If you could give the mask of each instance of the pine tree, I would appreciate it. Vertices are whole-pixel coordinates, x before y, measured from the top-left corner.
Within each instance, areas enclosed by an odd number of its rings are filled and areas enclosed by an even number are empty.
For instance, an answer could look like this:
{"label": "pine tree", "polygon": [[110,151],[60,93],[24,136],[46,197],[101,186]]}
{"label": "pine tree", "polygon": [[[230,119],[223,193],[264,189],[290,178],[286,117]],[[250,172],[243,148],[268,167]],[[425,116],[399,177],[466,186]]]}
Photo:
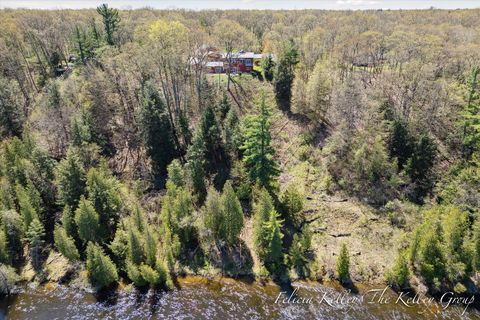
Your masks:
{"label": "pine tree", "polygon": [[253,236],[253,240],[254,244],[257,254],[262,261],[265,259],[267,243],[267,234],[264,225],[268,222],[270,217],[270,213],[275,210],[273,204],[272,198],[266,190],[263,187],[259,194],[258,199],[254,206]]}
{"label": "pine tree", "polygon": [[226,117],[230,110],[232,109],[229,100],[228,102],[227,94],[224,92],[220,101],[217,108],[218,110],[219,116],[221,120],[225,120]]}
{"label": "pine tree", "polygon": [[180,162],[176,159],[169,164],[167,168],[168,176],[168,180],[172,182],[176,187],[181,187],[185,186],[185,173],[183,168]]}
{"label": "pine tree", "polygon": [[126,264],[129,260],[127,259],[128,249],[128,235],[127,231],[121,228],[125,226],[125,221],[122,221],[117,228],[114,239],[112,241],[108,246],[113,254],[115,259],[115,263],[122,269],[126,269]]}
{"label": "pine tree", "polygon": [[402,170],[411,156],[413,152],[412,142],[413,138],[410,134],[406,123],[400,120],[394,120],[391,127],[391,131],[389,139],[389,148],[390,156],[397,158],[398,169]]}
{"label": "pine tree", "polygon": [[437,285],[442,281],[446,274],[446,260],[442,244],[442,240],[443,232],[439,222],[433,222],[426,226],[422,233],[418,250],[418,260],[420,267],[420,272],[428,285]]}
{"label": "pine tree", "polygon": [[135,204],[133,208],[133,212],[130,218],[131,221],[133,225],[139,232],[143,233],[147,226],[147,223],[145,215],[142,209],[139,204]]}
{"label": "pine tree", "polygon": [[44,243],[45,231],[44,227],[40,221],[36,217],[30,224],[26,233],[26,237],[29,243],[29,247],[33,262],[34,267],[38,267],[41,254],[43,250]]}
{"label": "pine tree", "polygon": [[144,256],[145,258],[143,247],[143,240],[141,234],[136,229],[131,227],[128,232],[128,238],[127,256],[130,261],[135,264],[138,265],[144,261]]}
{"label": "pine tree", "polygon": [[475,66],[470,77],[467,82],[469,93],[466,105],[463,112],[463,146],[463,154],[464,158],[469,159],[475,151],[480,151],[480,82],[479,78],[480,70],[480,66]]}
{"label": "pine tree", "polygon": [[149,265],[143,264],[139,267],[139,270],[143,279],[145,279],[145,281],[151,285],[155,285],[159,283],[160,277],[159,273],[151,267]]}
{"label": "pine tree", "polygon": [[244,142],[241,148],[244,152],[244,161],[249,173],[250,178],[253,183],[259,183],[261,187],[271,188],[274,178],[278,175],[279,171],[276,163],[273,158],[274,154],[274,150],[271,144],[270,121],[270,111],[265,100],[265,94],[263,94],[258,107],[259,115],[251,115],[247,117],[245,121],[244,138]]}
{"label": "pine tree", "polygon": [[225,160],[221,134],[220,128],[215,115],[214,109],[211,105],[207,106],[203,112],[200,125],[200,133],[204,142],[205,148],[205,154],[206,166],[207,172],[211,173],[216,171],[217,167],[221,162]]}
{"label": "pine tree", "polygon": [[21,110],[21,106],[17,97],[20,96],[17,86],[15,86],[13,81],[10,81],[0,76],[0,141],[11,136],[20,136],[22,133],[23,125],[25,118]]}
{"label": "pine tree", "polygon": [[260,65],[262,69],[262,75],[265,81],[272,81],[274,74],[274,70],[275,64],[273,60],[273,58],[271,54],[269,54],[263,58],[262,59],[260,63]]}
{"label": "pine tree", "polygon": [[82,30],[77,26],[75,26],[75,41],[77,53],[78,53],[83,64],[87,63],[86,62],[86,46],[87,38],[84,30],[82,28]]}
{"label": "pine tree", "polygon": [[120,22],[120,18],[118,14],[118,10],[113,8],[108,8],[108,4],[103,4],[97,8],[97,12],[102,16],[106,38],[107,45],[114,45],[114,39],[113,34],[118,28]]}
{"label": "pine tree", "polygon": [[413,147],[413,152],[412,156],[408,161],[406,170],[412,180],[415,184],[415,189],[416,201],[420,201],[425,196],[432,190],[434,183],[434,176],[432,172],[432,169],[436,159],[437,153],[437,149],[436,145],[426,133],[422,133]]}
{"label": "pine tree", "polygon": [[283,193],[281,199],[281,204],[282,210],[286,217],[297,226],[299,226],[301,220],[300,214],[303,209],[304,204],[302,195],[293,184],[290,184]]}
{"label": "pine tree", "polygon": [[21,186],[22,185],[17,184],[16,188],[16,193],[18,202],[20,209],[20,213],[23,219],[23,227],[25,232],[27,232],[33,220],[37,219],[38,221],[39,217],[37,211],[32,203],[32,200],[26,189]]}
{"label": "pine tree", "polygon": [[191,144],[192,134],[190,128],[189,121],[185,111],[181,110],[179,111],[178,117],[176,121],[177,123],[177,127],[183,139],[183,143],[186,147],[187,146]]}
{"label": "pine tree", "polygon": [[288,110],[290,109],[291,89],[294,77],[294,69],[295,65],[299,63],[298,56],[298,50],[292,38],[290,40],[284,43],[283,47],[279,56],[278,62],[276,65],[273,82],[276,98],[279,103],[283,109]]}
{"label": "pine tree", "polygon": [[265,251],[264,265],[266,266],[270,273],[274,274],[279,272],[281,266],[283,262],[282,242],[283,234],[281,230],[284,221],[280,219],[280,215],[274,210],[270,211],[269,220],[264,225],[264,230],[266,237],[265,241],[267,244]]}
{"label": "pine tree", "polygon": [[474,271],[479,272],[480,270],[480,219],[477,218],[474,224],[473,229],[473,234],[472,238],[473,244],[472,242],[473,249],[472,266]]}
{"label": "pine tree", "polygon": [[86,268],[88,272],[90,279],[92,283],[100,288],[102,288],[118,280],[118,275],[117,270],[115,264],[111,260],[103,251],[100,247],[92,242],[88,242],[86,253],[87,258],[86,263]]}
{"label": "pine tree", "polygon": [[75,223],[75,213],[68,205],[64,207],[61,218],[62,225],[65,230],[66,234],[70,236],[75,239],[78,238],[78,235]]}
{"label": "pine tree", "polygon": [[88,194],[88,198],[92,204],[99,217],[100,234],[101,238],[108,241],[112,239],[115,232],[115,230],[119,217],[119,213],[122,207],[122,202],[119,182],[110,173],[105,164],[98,168],[94,168],[90,169],[87,175],[87,180],[86,189]]}
{"label": "pine tree", "polygon": [[150,230],[150,228],[146,228],[144,235],[144,245],[145,259],[145,263],[150,266],[154,266],[156,262],[157,250],[157,240],[155,239],[153,230]]}
{"label": "pine tree", "polygon": [[77,208],[80,197],[84,193],[86,180],[85,171],[78,155],[72,148],[67,151],[67,157],[58,164],[56,174],[56,183],[58,190],[58,199],[60,203],[65,206],[68,205],[73,209]]}
{"label": "pine tree", "polygon": [[240,202],[237,197],[234,191],[232,186],[231,181],[227,181],[224,186],[223,191],[221,198],[221,203],[225,224],[226,237],[225,239],[229,245],[234,245],[238,242],[238,238],[243,227],[244,220],[242,208]]}
{"label": "pine tree", "polygon": [[399,252],[394,264],[391,270],[386,273],[386,279],[389,284],[401,289],[408,288],[409,286],[409,282],[411,277],[411,273],[408,264],[408,260],[407,260],[404,252]]}
{"label": "pine tree", "polygon": [[75,147],[81,147],[91,142],[92,140],[91,136],[90,127],[85,121],[84,117],[87,115],[81,114],[83,115],[73,117],[71,122],[70,135],[71,145]]}
{"label": "pine tree", "polygon": [[205,145],[202,136],[198,130],[194,136],[192,145],[189,146],[187,153],[187,160],[186,167],[190,183],[192,187],[193,191],[198,197],[200,204],[204,198],[206,193],[205,180]]}
{"label": "pine tree", "polygon": [[77,225],[79,238],[85,243],[92,241],[97,241],[99,238],[99,218],[98,214],[90,201],[85,199],[82,195],[80,200],[79,205],[75,212],[75,217],[74,217],[76,225]]}
{"label": "pine tree", "polygon": [[175,142],[171,124],[163,101],[158,91],[153,82],[147,81],[144,85],[140,99],[139,127],[148,155],[152,161],[153,170],[158,180],[166,174],[166,166],[175,158],[176,152]]}
{"label": "pine tree", "polygon": [[224,127],[225,145],[228,152],[233,155],[238,155],[241,144],[241,138],[242,140],[238,116],[235,110],[232,107],[228,112],[226,116]]}
{"label": "pine tree", "polygon": [[8,264],[10,259],[9,254],[8,243],[7,236],[5,231],[5,227],[2,225],[0,225],[0,263],[7,264]]}
{"label": "pine tree", "polygon": [[298,275],[303,276],[306,274],[306,266],[309,260],[308,254],[311,249],[311,234],[308,227],[305,227],[301,234],[296,233],[293,238],[293,241],[290,248],[289,253],[289,257],[290,265],[295,268]]}
{"label": "pine tree", "polygon": [[10,259],[14,260],[20,257],[23,253],[23,246],[24,234],[22,222],[22,217],[14,210],[5,210],[0,212],[0,216],[2,223],[0,225],[5,233],[7,241],[8,249],[8,255]]}
{"label": "pine tree", "polygon": [[345,243],[342,243],[341,249],[339,255],[337,259],[336,267],[337,271],[337,276],[339,280],[343,283],[349,280],[350,276],[349,274],[350,258],[349,253],[347,247]]}
{"label": "pine tree", "polygon": [[128,260],[126,262],[126,270],[128,277],[135,285],[140,287],[145,286],[147,282],[145,280],[142,276],[142,275],[139,269],[139,266]]}
{"label": "pine tree", "polygon": [[250,183],[247,171],[244,164],[242,160],[238,160],[233,163],[230,175],[232,182],[232,184],[239,199],[242,200],[250,200],[251,193],[252,187]]}
{"label": "pine tree", "polygon": [[54,239],[55,245],[61,254],[71,261],[75,261],[79,259],[79,253],[75,245],[74,239],[68,235],[64,228],[60,227],[56,227],[54,231]]}
{"label": "pine tree", "polygon": [[224,217],[221,202],[220,195],[212,185],[208,191],[205,202],[204,206],[202,209],[202,229],[200,230],[203,237],[211,241],[214,241],[220,239],[225,239],[226,234]]}

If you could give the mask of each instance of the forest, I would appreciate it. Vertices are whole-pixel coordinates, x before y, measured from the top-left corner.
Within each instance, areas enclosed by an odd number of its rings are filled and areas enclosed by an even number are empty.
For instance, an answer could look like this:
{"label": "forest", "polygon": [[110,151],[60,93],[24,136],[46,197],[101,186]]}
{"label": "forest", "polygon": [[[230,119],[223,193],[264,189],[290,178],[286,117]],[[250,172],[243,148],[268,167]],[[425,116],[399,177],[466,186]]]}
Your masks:
{"label": "forest", "polygon": [[[208,276],[218,274],[231,277],[251,276],[262,281],[288,282],[294,279],[337,280],[343,283],[387,283],[398,289],[411,288],[437,293],[452,289],[459,294],[477,292],[480,262],[480,10],[321,11],[257,11],[119,10],[103,5],[94,10],[0,10],[0,269],[3,291],[21,281],[57,281],[88,286],[97,290],[115,288],[120,281],[138,287],[173,288],[177,277],[192,274]],[[265,53],[259,67],[247,74],[210,74],[190,62],[204,60],[210,47],[233,52],[242,50]]]}

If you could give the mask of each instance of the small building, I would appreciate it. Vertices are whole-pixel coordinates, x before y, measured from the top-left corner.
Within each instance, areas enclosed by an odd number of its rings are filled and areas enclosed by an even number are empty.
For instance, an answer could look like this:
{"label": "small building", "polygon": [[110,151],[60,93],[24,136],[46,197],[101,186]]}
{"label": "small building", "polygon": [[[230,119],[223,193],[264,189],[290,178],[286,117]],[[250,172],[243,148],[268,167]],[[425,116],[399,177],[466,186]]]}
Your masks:
{"label": "small building", "polygon": [[[202,64],[205,68],[207,73],[214,74],[220,74],[229,72],[233,74],[249,73],[253,71],[255,68],[260,66],[260,61],[263,57],[263,54],[251,52],[246,52],[242,50],[237,52],[220,52],[217,50],[211,48],[206,54],[206,58]],[[199,65],[198,60],[193,58],[190,63]]]}

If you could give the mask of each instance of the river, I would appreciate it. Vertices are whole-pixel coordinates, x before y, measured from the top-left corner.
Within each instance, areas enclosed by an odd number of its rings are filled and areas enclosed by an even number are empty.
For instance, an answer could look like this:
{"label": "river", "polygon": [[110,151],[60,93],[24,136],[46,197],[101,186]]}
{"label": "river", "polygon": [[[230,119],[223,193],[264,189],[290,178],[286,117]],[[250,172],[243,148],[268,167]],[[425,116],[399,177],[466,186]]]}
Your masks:
{"label": "river", "polygon": [[[256,282],[234,280],[226,278],[211,280],[199,277],[187,277],[178,280],[176,288],[166,292],[152,291],[143,292],[120,290],[105,297],[99,297],[85,291],[51,283],[37,288],[27,287],[20,288],[17,293],[0,301],[0,319],[189,319],[366,319],[480,319],[480,312],[470,305],[462,317],[465,305],[450,306],[445,309],[439,303],[421,299],[416,300],[410,296],[413,302],[407,306],[407,296],[398,299],[399,294],[388,289],[381,295],[381,288],[363,287],[357,288],[358,292],[352,295],[346,289],[333,285],[324,285],[314,282],[298,282],[287,288],[282,288],[274,284],[262,285]],[[373,300],[373,289],[380,289]],[[278,295],[284,290],[289,292],[285,295]]]}

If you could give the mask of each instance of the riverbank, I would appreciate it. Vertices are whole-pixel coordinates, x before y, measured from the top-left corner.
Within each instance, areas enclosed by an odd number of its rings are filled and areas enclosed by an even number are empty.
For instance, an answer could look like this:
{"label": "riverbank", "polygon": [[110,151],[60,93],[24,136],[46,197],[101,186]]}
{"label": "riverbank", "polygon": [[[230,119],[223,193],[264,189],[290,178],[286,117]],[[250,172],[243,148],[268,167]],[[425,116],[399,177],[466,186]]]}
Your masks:
{"label": "riverbank", "polygon": [[[196,276],[179,277],[174,288],[168,291],[158,290],[141,291],[129,286],[119,285],[118,289],[107,293],[95,294],[52,282],[37,287],[23,286],[9,298],[0,301],[0,315],[9,319],[43,319],[48,318],[73,319],[80,318],[84,319],[115,318],[128,319],[151,318],[179,319],[184,318],[209,319],[213,318],[230,319],[339,319],[351,317],[358,319],[431,319],[435,317],[449,319],[460,319],[463,307],[452,305],[445,308],[437,302],[412,304],[410,307],[397,300],[398,294],[388,289],[383,293],[382,300],[378,299],[373,303],[369,303],[372,297],[371,290],[383,290],[384,287],[358,286],[358,292],[354,294],[334,283],[321,284],[316,282],[304,281],[294,282],[288,287],[281,287],[270,282],[266,284],[248,280],[236,280],[229,278],[208,278]],[[463,317],[473,319],[480,316],[477,310],[469,306]]]}

